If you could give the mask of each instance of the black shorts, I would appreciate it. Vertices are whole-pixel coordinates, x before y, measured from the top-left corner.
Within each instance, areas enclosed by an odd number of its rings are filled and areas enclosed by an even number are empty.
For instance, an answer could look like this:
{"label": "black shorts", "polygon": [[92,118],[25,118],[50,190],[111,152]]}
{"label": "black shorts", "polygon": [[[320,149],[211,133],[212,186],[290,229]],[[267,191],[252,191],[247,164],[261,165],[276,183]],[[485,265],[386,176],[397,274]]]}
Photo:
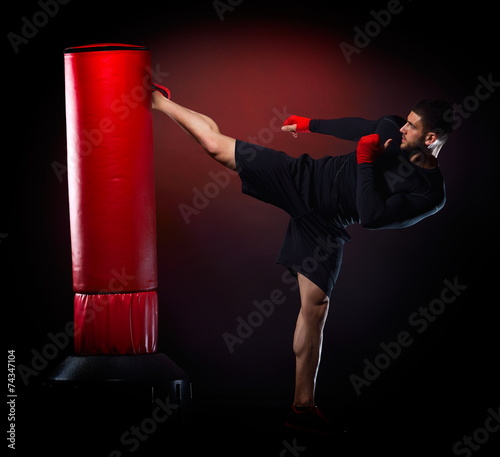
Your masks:
{"label": "black shorts", "polygon": [[[235,154],[237,170],[242,181],[242,191],[246,194],[282,209],[290,215],[290,221],[277,262],[295,273],[300,273],[309,279],[319,287],[330,297],[340,270],[344,243],[349,237],[343,224],[339,223],[335,215],[335,200],[322,200],[321,178],[324,168],[324,161],[312,159],[307,153],[297,158],[291,157],[283,152],[237,140]],[[343,166],[347,156],[328,157],[328,167],[332,169],[331,176],[336,174],[335,169]]]}

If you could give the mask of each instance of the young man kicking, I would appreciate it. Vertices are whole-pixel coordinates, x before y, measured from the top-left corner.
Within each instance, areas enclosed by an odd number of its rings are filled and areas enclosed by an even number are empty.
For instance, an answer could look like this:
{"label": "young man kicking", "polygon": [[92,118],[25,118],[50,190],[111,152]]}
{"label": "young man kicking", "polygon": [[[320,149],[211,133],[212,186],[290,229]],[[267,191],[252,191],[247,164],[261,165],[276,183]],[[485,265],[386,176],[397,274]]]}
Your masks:
{"label": "young man kicking", "polygon": [[342,431],[320,413],[315,403],[315,387],[321,352],[324,327],[334,286],[340,269],[344,242],[351,239],[344,228],[356,222],[369,229],[408,227],[440,210],[445,202],[444,181],[438,166],[437,155],[451,130],[450,107],[447,103],[435,100],[424,100],[413,107],[406,120],[396,116],[386,116],[374,121],[357,118],[323,120],[292,116],[285,121],[282,130],[293,134],[311,132],[320,133],[358,142],[356,150],[350,154],[313,159],[306,153],[294,159],[283,152],[237,140],[221,133],[217,125],[211,118],[171,102],[169,89],[154,85],[152,98],[153,108],[165,113],[201,145],[204,150],[219,163],[239,173],[244,193],[285,210],[290,216],[290,223],[277,261],[297,275],[301,305],[294,334],[293,347],[296,358],[295,392],[292,407],[285,425],[297,430],[326,434]]}

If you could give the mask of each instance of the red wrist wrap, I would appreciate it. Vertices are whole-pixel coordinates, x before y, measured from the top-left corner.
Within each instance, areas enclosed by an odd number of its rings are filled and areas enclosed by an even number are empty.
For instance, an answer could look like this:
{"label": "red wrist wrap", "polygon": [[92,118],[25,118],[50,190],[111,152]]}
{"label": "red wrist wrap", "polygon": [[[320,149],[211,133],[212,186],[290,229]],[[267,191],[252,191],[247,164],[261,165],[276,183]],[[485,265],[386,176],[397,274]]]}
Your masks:
{"label": "red wrist wrap", "polygon": [[291,125],[296,124],[296,132],[301,133],[310,133],[309,127],[311,119],[299,116],[293,115],[291,116],[285,120],[283,125]]}
{"label": "red wrist wrap", "polygon": [[382,149],[380,145],[380,136],[377,134],[369,134],[371,135],[364,136],[360,139],[357,146],[356,153],[357,163],[371,163],[382,153]]}

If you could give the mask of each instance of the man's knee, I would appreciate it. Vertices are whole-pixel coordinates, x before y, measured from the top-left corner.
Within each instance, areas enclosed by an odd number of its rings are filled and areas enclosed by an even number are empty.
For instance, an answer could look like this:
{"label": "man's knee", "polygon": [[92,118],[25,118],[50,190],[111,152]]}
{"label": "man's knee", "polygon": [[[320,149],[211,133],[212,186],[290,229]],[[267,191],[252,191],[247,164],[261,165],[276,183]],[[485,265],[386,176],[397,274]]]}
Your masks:
{"label": "man's knee", "polygon": [[211,132],[206,134],[202,140],[202,144],[207,153],[217,161],[229,168],[234,169],[236,168],[235,161],[235,139],[226,136],[215,132]]}
{"label": "man's knee", "polygon": [[302,303],[306,303],[319,306],[323,305],[328,304],[329,299],[325,292],[316,284],[302,274],[298,273],[298,279],[301,299]]}
{"label": "man's knee", "polygon": [[324,300],[306,300],[302,302],[301,307],[301,311],[304,318],[308,323],[313,324],[321,324],[325,319],[328,311],[329,305],[329,301],[327,298]]}
{"label": "man's knee", "polygon": [[326,319],[329,307],[329,299],[318,287],[318,290],[309,290],[310,293],[301,293],[301,313],[306,324],[315,327],[317,326],[322,327]]}
{"label": "man's knee", "polygon": [[213,131],[204,132],[200,137],[199,140],[201,144],[208,154],[213,155],[218,154],[221,147],[221,143],[220,138],[222,135]]}

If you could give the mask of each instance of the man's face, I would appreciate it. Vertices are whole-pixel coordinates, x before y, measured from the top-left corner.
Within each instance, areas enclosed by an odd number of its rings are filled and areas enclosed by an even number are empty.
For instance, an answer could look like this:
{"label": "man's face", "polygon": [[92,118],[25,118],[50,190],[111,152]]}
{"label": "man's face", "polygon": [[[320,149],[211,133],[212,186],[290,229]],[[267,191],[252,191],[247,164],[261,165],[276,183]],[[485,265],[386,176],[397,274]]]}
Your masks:
{"label": "man's face", "polygon": [[406,150],[414,150],[416,149],[421,150],[425,148],[425,135],[423,130],[423,126],[421,121],[421,117],[412,111],[411,111],[407,118],[407,122],[400,130],[402,136],[401,149]]}

